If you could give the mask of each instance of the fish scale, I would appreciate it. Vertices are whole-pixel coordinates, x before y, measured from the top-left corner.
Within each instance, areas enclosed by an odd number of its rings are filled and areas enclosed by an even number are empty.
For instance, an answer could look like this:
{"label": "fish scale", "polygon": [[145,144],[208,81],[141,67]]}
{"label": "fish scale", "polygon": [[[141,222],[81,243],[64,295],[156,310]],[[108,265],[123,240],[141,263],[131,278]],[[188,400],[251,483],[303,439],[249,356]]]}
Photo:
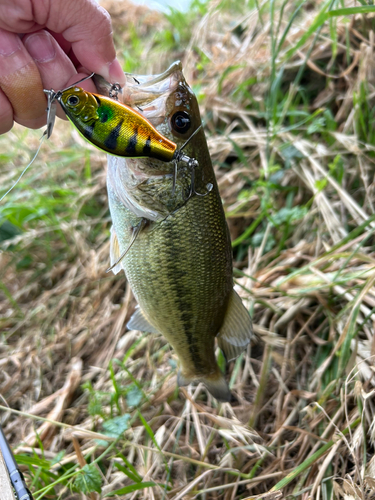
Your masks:
{"label": "fish scale", "polygon": [[[157,330],[161,331],[174,348],[180,360],[189,360],[184,365],[192,364],[199,375],[205,374],[195,361],[203,356],[192,356],[192,352],[197,351],[207,356],[211,372],[216,365],[213,348],[214,340],[213,331],[217,332],[224,316],[229,294],[233,288],[230,248],[230,244],[219,194],[215,183],[214,189],[204,198],[194,197],[175,213],[153,227],[140,233],[131,250],[122,261],[127,277],[138,303]],[[127,231],[117,228],[117,220],[113,220],[120,243],[120,253],[126,249],[131,239],[131,223],[127,224]],[[122,210],[122,225],[132,219],[133,215],[129,210],[127,214]],[[188,342],[179,340],[180,330],[188,337]],[[119,202],[111,200],[111,213],[115,212],[114,204]],[[208,224],[201,224],[205,219]],[[115,196],[111,194],[110,199]]]}
{"label": "fish scale", "polygon": [[[197,191],[203,193],[208,182],[212,184],[212,190],[203,196],[194,195],[181,201],[186,194],[186,171],[179,170],[176,182],[176,192],[173,196],[169,190],[168,203],[165,198],[166,189],[170,189],[172,180],[167,176],[153,176],[157,166],[157,161],[131,160],[109,157],[107,184],[114,236],[111,245],[111,263],[115,262],[128,248],[133,239],[134,231],[147,216],[148,211],[157,211],[157,207],[166,207],[141,229],[131,247],[114,271],[123,268],[139,307],[129,323],[129,328],[162,333],[173,348],[179,360],[180,366],[178,381],[181,386],[193,381],[202,381],[213,395],[221,401],[230,401],[231,393],[215,359],[215,336],[228,359],[239,354],[248,344],[252,336],[252,326],[249,314],[233,289],[231,244],[223,208],[203,130],[200,130],[186,147],[187,155],[193,154],[198,163],[195,173]],[[166,96],[164,107],[161,111],[165,118],[161,126],[165,136],[182,144],[186,139],[166,130],[166,126],[176,111],[181,109],[191,117],[192,125],[189,135],[198,128],[201,122],[196,98],[186,83],[179,67],[169,75],[171,87]],[[137,168],[147,178],[140,193],[133,179],[137,177]],[[131,208],[130,198],[137,200],[137,215]]]}

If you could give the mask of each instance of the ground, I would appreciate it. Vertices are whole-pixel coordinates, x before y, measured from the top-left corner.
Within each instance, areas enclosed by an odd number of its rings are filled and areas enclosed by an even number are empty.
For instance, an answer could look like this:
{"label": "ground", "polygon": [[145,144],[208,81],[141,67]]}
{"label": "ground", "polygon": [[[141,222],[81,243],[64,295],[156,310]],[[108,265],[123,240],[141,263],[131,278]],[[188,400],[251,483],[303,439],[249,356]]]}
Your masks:
{"label": "ground", "polygon": [[[197,95],[233,242],[236,287],[251,312],[259,342],[229,365],[218,355],[238,402],[219,405],[202,386],[176,389],[176,356],[162,337],[125,329],[136,304],[123,275],[108,275],[110,222],[105,184],[106,156],[86,143],[66,122],[59,122],[34,164],[0,205],[0,363],[1,423],[36,498],[101,498],[111,493],[117,498],[168,499],[192,498],[211,499],[279,498],[283,497],[365,499],[374,497],[375,478],[374,441],[375,210],[374,152],[375,148],[374,105],[375,96],[374,7],[348,1],[308,2],[200,2],[196,0],[186,15],[173,10],[167,16],[122,2],[105,3],[112,16],[117,49],[126,71],[150,74],[161,72],[174,60],[182,59],[185,75]],[[36,151],[41,133],[17,127],[0,139],[0,195],[12,185]]]}

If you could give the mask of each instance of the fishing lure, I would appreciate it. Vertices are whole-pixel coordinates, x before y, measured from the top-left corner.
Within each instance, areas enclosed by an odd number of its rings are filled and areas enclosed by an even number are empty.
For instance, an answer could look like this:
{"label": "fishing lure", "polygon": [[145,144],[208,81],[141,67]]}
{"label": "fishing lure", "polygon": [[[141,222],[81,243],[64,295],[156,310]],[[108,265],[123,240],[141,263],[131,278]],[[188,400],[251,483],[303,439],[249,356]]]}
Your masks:
{"label": "fishing lure", "polygon": [[59,102],[71,123],[75,126],[85,139],[99,148],[115,156],[134,158],[147,157],[167,162],[182,162],[193,169],[198,166],[198,161],[182,153],[187,141],[179,150],[176,144],[165,137],[138,111],[117,101],[118,92],[122,90],[118,84],[112,84],[109,97],[85,91],[76,85],[93,76],[93,74],[67,88],[56,92],[52,90],[44,90],[48,97],[47,120],[47,139],[51,135],[54,123],[56,111],[56,101]]}
{"label": "fishing lure", "polygon": [[195,190],[194,179],[194,171],[198,164],[197,160],[184,154],[183,150],[190,141],[200,129],[201,124],[179,150],[176,144],[165,137],[138,111],[118,101],[118,93],[122,91],[118,83],[110,84],[109,97],[88,92],[75,85],[95,76],[92,74],[78,81],[73,85],[58,91],[43,89],[48,98],[47,111],[47,127],[43,135],[37,152],[13,186],[1,197],[0,202],[12,190],[37,157],[44,139],[49,139],[52,133],[56,116],[57,102],[59,102],[71,122],[86,139],[100,149],[113,155],[131,158],[148,157],[167,162],[175,161],[172,190],[174,196],[177,176],[177,166],[179,162],[185,163],[191,170],[192,181],[190,193],[186,201],[193,195],[204,196],[212,190],[212,185],[208,184],[206,193],[201,194]]}

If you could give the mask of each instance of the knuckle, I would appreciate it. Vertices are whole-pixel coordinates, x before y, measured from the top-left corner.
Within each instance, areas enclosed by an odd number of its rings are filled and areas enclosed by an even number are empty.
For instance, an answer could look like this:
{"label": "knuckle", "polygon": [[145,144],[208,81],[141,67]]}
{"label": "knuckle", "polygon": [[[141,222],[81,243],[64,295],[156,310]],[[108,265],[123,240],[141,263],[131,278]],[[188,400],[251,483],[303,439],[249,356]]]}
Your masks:
{"label": "knuckle", "polygon": [[111,18],[109,13],[104,7],[100,6],[98,6],[98,10],[102,13],[104,19],[102,20],[109,26],[111,26]]}
{"label": "knuckle", "polygon": [[101,15],[97,17],[96,25],[96,29],[101,31],[100,32],[102,37],[105,36],[112,35],[112,24],[110,15],[107,10],[102,7],[103,6],[98,6],[98,11]]}

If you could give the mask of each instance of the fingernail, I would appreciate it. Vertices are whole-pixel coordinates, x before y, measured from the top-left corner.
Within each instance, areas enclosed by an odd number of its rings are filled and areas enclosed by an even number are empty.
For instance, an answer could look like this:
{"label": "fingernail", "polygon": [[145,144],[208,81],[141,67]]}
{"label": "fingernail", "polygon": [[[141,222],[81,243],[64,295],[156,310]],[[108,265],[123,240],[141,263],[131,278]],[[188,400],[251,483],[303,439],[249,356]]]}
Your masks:
{"label": "fingernail", "polygon": [[21,48],[21,43],[20,38],[16,34],[0,29],[0,55],[5,56],[10,56]]}
{"label": "fingernail", "polygon": [[27,50],[33,59],[38,62],[46,62],[50,61],[55,58],[56,53],[54,45],[51,40],[51,36],[45,33],[39,33],[29,36],[24,43]]}
{"label": "fingernail", "polygon": [[116,59],[109,65],[108,69],[109,75],[109,81],[112,83],[118,83],[123,86],[126,82],[126,80],[124,72],[118,60]]}

